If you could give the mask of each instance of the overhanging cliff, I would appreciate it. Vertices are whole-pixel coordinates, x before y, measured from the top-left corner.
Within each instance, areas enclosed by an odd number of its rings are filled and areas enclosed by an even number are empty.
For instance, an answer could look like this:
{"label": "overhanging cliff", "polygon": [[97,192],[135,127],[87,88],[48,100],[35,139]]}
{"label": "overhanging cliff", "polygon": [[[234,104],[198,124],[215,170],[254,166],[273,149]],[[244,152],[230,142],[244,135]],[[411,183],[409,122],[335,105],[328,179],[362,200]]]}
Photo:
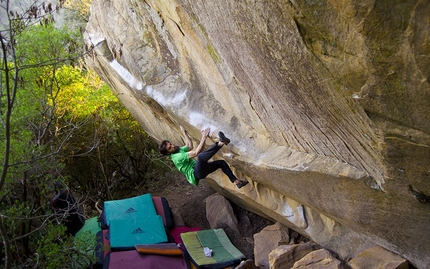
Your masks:
{"label": "overhanging cliff", "polygon": [[168,139],[177,144],[182,144],[178,125],[183,125],[197,141],[203,127],[210,126],[215,134],[222,129],[233,141],[223,152],[224,157],[238,176],[248,179],[252,184],[239,190],[218,172],[207,179],[216,190],[243,207],[281,222],[307,236],[346,259],[371,246],[379,245],[403,256],[419,268],[430,267],[430,203],[420,203],[408,187],[430,196],[430,89],[429,85],[430,63],[430,6],[427,1],[274,1],[220,1],[187,0],[177,1],[93,0],[91,15],[85,34],[86,44],[94,52],[85,60],[109,85],[146,131],[157,140]]}

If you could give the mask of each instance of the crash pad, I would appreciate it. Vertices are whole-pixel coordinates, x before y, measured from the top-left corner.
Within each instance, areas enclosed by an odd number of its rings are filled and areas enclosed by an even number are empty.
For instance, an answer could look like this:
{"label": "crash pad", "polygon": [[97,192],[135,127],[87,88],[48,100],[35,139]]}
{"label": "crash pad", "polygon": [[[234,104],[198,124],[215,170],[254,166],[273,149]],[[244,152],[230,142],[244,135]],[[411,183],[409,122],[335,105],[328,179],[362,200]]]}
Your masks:
{"label": "crash pad", "polygon": [[[239,264],[245,257],[231,242],[223,229],[212,229],[210,230],[204,230],[192,232],[182,233],[181,237],[186,251],[196,268],[225,268],[225,267]],[[208,258],[205,254],[204,248],[208,248],[212,251],[212,255]]]}

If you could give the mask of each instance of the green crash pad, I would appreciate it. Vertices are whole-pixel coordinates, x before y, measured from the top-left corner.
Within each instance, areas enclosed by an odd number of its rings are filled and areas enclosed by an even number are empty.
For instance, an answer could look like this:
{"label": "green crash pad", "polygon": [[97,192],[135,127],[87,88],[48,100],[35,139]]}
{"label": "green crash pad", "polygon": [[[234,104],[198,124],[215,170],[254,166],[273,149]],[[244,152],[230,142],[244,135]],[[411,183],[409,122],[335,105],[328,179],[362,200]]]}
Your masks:
{"label": "green crash pad", "polygon": [[[225,267],[239,264],[241,260],[245,258],[245,257],[231,242],[223,229],[213,229],[209,230],[204,230],[192,232],[182,233],[181,236],[184,246],[191,260],[197,268],[223,268]],[[212,256],[208,258],[205,254],[204,249],[206,247],[212,250]]]}
{"label": "green crash pad", "polygon": [[90,233],[88,234],[94,235],[94,239],[95,237],[95,236],[101,229],[99,226],[98,221],[98,217],[94,217],[86,220],[83,227],[77,232],[75,236],[75,240],[78,238],[82,237],[85,233]]}
{"label": "green crash pad", "polygon": [[[74,247],[82,253],[86,253],[90,257],[95,255],[96,235],[101,229],[98,222],[98,217],[93,217],[85,221],[84,226],[75,234],[74,241]],[[78,262],[77,260],[75,265],[86,266],[90,264],[90,260],[82,260],[82,258]]]}

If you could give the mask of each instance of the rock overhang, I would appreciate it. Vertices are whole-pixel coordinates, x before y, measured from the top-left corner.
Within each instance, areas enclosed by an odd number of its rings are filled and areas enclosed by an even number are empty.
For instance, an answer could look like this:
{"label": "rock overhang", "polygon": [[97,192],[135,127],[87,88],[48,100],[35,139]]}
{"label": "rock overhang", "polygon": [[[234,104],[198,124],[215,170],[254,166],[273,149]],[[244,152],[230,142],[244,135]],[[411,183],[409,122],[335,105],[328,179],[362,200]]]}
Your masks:
{"label": "rock overhang", "polygon": [[[407,191],[407,184],[418,186],[420,190],[429,191],[427,163],[424,158],[430,157],[427,127],[422,125],[426,116],[416,120],[417,124],[391,120],[389,105],[393,103],[373,98],[385,89],[376,87],[383,78],[369,64],[374,53],[366,44],[366,36],[359,31],[347,33],[340,25],[336,26],[339,39],[332,43],[311,31],[308,25],[328,11],[322,7],[318,7],[318,17],[312,18],[307,12],[316,6],[280,4],[270,0],[266,9],[257,2],[242,5],[235,3],[188,1],[102,2],[94,1],[93,9],[107,10],[104,14],[93,13],[86,31],[86,43],[96,48],[94,54],[86,60],[107,82],[118,97],[151,136],[158,140],[167,138],[177,143],[181,142],[178,125],[184,125],[197,142],[201,128],[210,126],[215,134],[219,129],[235,139],[223,153],[225,158],[237,173],[252,181],[248,195],[246,189],[239,192],[225,183],[226,179],[217,174],[208,180],[214,188],[245,207],[278,220],[347,257],[371,244],[378,244],[403,255],[421,265],[429,262],[423,251],[428,234],[411,236],[414,240],[395,238],[398,233],[416,234],[415,229],[425,224],[429,206],[420,204]],[[372,21],[364,15],[373,10],[372,3],[358,6],[352,4],[330,12],[358,11],[342,18],[346,28],[360,20]],[[343,62],[337,55],[341,46],[356,53],[345,53]],[[418,85],[424,97],[428,95],[428,83]],[[355,250],[346,242],[340,241],[354,237]],[[322,29],[333,27],[330,21],[322,20]],[[396,224],[387,231],[385,226],[387,222]],[[421,174],[416,179],[412,167]],[[429,31],[422,30],[418,35],[425,36]],[[386,110],[374,106],[379,102]],[[420,153],[418,162],[413,152]],[[421,58],[419,66],[426,66]],[[422,109],[422,100],[416,99]],[[356,42],[349,42],[354,35]],[[106,14],[116,14],[108,18]]]}

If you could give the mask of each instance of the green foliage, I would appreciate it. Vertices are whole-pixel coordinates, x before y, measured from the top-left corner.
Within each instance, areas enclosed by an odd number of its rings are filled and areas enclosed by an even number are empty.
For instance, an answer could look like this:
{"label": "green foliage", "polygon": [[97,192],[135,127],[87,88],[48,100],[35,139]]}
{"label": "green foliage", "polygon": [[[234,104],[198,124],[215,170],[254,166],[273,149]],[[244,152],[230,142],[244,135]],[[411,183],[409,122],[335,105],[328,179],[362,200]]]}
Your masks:
{"label": "green foliage", "polygon": [[65,235],[66,228],[60,225],[58,226],[49,223],[41,234],[41,238],[37,242],[39,246],[36,253],[38,253],[39,257],[40,264],[37,265],[41,267],[52,268],[60,268],[67,262],[64,258],[69,255],[63,255],[62,250],[64,246],[70,245],[71,238]]}
{"label": "green foliage", "polygon": [[[15,74],[15,70],[19,70],[18,81],[13,81],[17,88],[16,101],[13,108],[11,122],[11,134],[9,138],[11,142],[11,172],[8,180],[16,179],[16,174],[20,171],[26,171],[34,177],[41,176],[45,173],[42,167],[47,165],[55,167],[59,166],[47,160],[38,159],[46,154],[46,148],[55,136],[52,129],[52,123],[55,119],[55,110],[47,102],[48,98],[58,93],[54,74],[59,67],[75,62],[79,51],[68,43],[75,38],[76,34],[66,29],[58,30],[51,25],[41,26],[37,25],[26,29],[16,36],[16,62],[10,64],[12,72],[1,77],[8,75],[12,80]],[[1,95],[4,112],[6,108],[5,95]],[[6,140],[3,127],[0,131],[2,133],[1,142]],[[4,122],[5,113],[0,113]],[[41,78],[50,78],[41,82]],[[2,92],[7,91],[2,88]],[[18,65],[14,68],[13,64]]]}
{"label": "green foliage", "polygon": [[99,87],[91,85],[89,79],[91,76],[81,68],[69,66],[64,66],[55,74],[56,82],[56,88],[60,89],[57,95],[51,97],[49,100],[50,106],[56,106],[56,114],[60,117],[65,117],[68,119],[84,118],[100,112],[97,110],[107,110],[112,103],[118,102],[117,98],[113,96],[109,88],[104,85]]}
{"label": "green foliage", "polygon": [[97,260],[94,252],[96,247],[97,242],[95,235],[92,231],[85,231],[81,232],[80,236],[74,239],[74,249],[77,251],[73,258],[74,263],[74,267],[77,268],[85,267],[89,264],[95,264]]}
{"label": "green foliage", "polygon": [[[45,26],[35,25],[24,30],[20,35],[16,36],[17,43],[16,47],[17,57],[19,60],[20,67],[31,72],[35,70],[39,72],[50,71],[54,68],[67,64],[75,64],[82,53],[82,43],[79,32],[66,28],[59,29],[55,28],[53,24],[49,24]],[[41,67],[46,67],[46,69]]]}
{"label": "green foliage", "polygon": [[85,21],[88,21],[90,14],[90,12],[91,0],[68,0],[65,2],[65,6],[69,9],[74,11],[80,15]]}
{"label": "green foliage", "polygon": [[[94,263],[95,259],[92,253],[87,253],[78,250],[89,246],[89,241],[81,241],[79,247],[81,248],[74,247],[74,237],[66,235],[66,228],[62,225],[48,224],[40,234],[40,238],[38,241],[38,246],[36,253],[38,256],[38,268],[54,269],[59,268],[85,268],[87,264]],[[77,261],[79,262],[72,262]]]}
{"label": "green foliage", "polygon": [[154,159],[156,145],[142,129],[104,83],[93,72],[82,67],[80,56],[82,46],[78,34],[65,28],[57,29],[48,24],[43,26],[39,25],[27,28],[23,25],[16,33],[16,55],[15,62],[8,58],[9,72],[2,68],[0,103],[0,116],[4,123],[7,109],[5,77],[10,78],[17,90],[11,120],[11,132],[9,138],[5,132],[4,125],[0,125],[0,158],[3,158],[7,139],[11,142],[10,161],[5,185],[0,190],[0,211],[4,217],[4,226],[11,241],[12,259],[15,267],[53,268],[76,267],[84,267],[94,262],[94,257],[82,249],[92,248],[92,241],[73,242],[73,238],[67,235],[65,227],[59,224],[64,216],[57,216],[52,213],[49,202],[56,193],[66,187],[70,188],[80,200],[80,205],[86,217],[91,217],[97,214],[94,207],[94,202],[129,196],[132,189],[137,194],[160,178],[159,173],[163,173]]}
{"label": "green foliage", "polygon": [[[71,264],[72,256],[59,254],[68,253],[73,244],[61,226],[53,225],[56,216],[50,210],[47,203],[55,193],[54,182],[65,181],[66,175],[62,174],[64,165],[60,156],[65,142],[75,129],[73,121],[68,123],[71,127],[57,124],[56,106],[48,103],[60,92],[56,78],[56,71],[67,65],[76,65],[82,52],[81,40],[75,31],[53,28],[52,17],[39,18],[51,11],[51,4],[32,7],[21,14],[13,11],[8,12],[9,4],[8,0],[0,4],[6,11],[7,16],[2,17],[2,26],[8,31],[0,31],[1,50],[0,127],[0,150],[2,166],[0,185],[0,211],[3,215],[0,219],[0,230],[4,248],[0,248],[1,253],[5,255],[5,268],[15,267],[54,268],[58,265]],[[39,25],[28,26],[35,22],[42,22]],[[42,249],[38,249],[41,243]]]}

